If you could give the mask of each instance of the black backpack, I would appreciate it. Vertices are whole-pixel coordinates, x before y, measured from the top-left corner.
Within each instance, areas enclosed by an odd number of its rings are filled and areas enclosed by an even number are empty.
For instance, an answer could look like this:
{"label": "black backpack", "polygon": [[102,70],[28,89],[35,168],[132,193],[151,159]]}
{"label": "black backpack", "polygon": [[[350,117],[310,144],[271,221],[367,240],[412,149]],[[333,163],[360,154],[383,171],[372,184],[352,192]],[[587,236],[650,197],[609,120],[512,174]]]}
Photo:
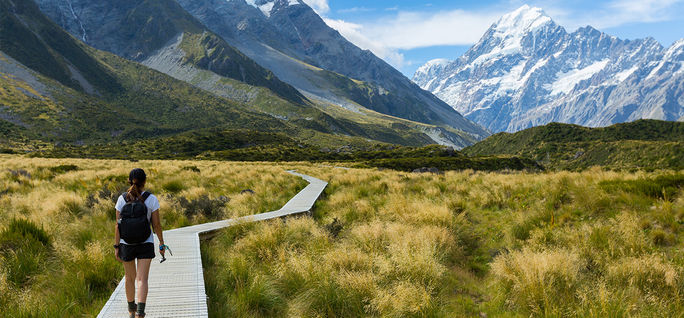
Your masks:
{"label": "black backpack", "polygon": [[151,194],[147,192],[142,192],[142,200],[137,200],[129,201],[126,194],[123,195],[126,202],[120,212],[119,229],[120,237],[129,244],[137,244],[145,242],[151,234],[150,223],[147,217],[147,207],[144,202]]}

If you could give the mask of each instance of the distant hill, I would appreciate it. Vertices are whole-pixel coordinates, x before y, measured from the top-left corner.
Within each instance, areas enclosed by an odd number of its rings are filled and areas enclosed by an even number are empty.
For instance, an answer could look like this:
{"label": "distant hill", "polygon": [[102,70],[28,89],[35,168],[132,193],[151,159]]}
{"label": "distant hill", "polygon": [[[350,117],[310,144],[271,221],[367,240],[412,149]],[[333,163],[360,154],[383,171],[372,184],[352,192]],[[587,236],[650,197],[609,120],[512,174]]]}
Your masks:
{"label": "distant hill", "polygon": [[614,168],[665,168],[680,169],[684,168],[684,123],[654,120],[639,120],[634,122],[617,124],[602,128],[589,128],[576,125],[555,123],[531,128],[515,133],[498,133],[472,146],[465,148],[462,152],[470,156],[515,155],[533,159],[550,168],[571,169],[581,169],[596,165]]}
{"label": "distant hill", "polygon": [[251,111],[238,103],[216,96],[141,65],[89,47],[67,33],[43,15],[33,1],[18,1],[0,0],[0,122],[5,138],[0,143],[12,147],[12,142],[35,144],[42,142],[83,144],[116,140],[143,138],[207,127],[223,127],[284,130],[288,124],[271,116]]}

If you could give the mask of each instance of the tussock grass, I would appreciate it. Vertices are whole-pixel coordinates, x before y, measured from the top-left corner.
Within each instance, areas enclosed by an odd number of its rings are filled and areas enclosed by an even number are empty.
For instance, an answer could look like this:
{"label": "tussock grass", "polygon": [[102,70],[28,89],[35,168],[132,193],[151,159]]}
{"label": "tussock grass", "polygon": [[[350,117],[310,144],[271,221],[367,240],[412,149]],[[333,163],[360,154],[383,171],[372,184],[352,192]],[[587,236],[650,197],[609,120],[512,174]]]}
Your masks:
{"label": "tussock grass", "polygon": [[[282,171],[292,169],[329,181],[329,185],[312,216],[232,226],[201,246],[212,317],[481,317],[538,317],[678,317],[683,311],[684,246],[681,235],[684,223],[684,193],[679,182],[682,171],[621,172],[592,169],[582,172],[519,173],[447,172],[442,175],[359,169],[348,170],[305,164],[287,164],[163,161],[47,160],[4,155],[0,159],[0,237],[37,237],[22,252],[0,253],[0,305],[10,317],[95,315],[122,276],[122,267],[114,260],[111,249],[113,201],[124,188],[129,169],[142,166],[149,174],[148,188],[159,197],[165,229],[277,209],[306,184]],[[54,174],[48,168],[70,165],[79,168]],[[182,189],[164,189],[165,185],[182,179]],[[25,225],[11,225],[14,219]]]}
{"label": "tussock grass", "polygon": [[[476,317],[485,315],[494,317],[679,316],[684,309],[681,299],[684,258],[681,235],[684,218],[684,194],[677,180],[680,174],[666,171],[626,173],[593,169],[583,172],[519,173],[447,172],[443,175],[406,173],[365,169],[348,170],[310,166],[298,168],[303,172],[329,181],[329,186],[316,206],[313,218],[278,220],[230,229],[202,246],[212,316],[258,317],[263,316],[324,317]],[[253,283],[257,281],[261,295],[271,295],[273,303],[250,302],[246,307],[244,299],[254,298]],[[644,180],[658,180],[657,185],[642,186]]]}
{"label": "tussock grass", "polygon": [[[246,164],[221,162],[147,161],[134,162],[109,160],[41,159],[0,154],[0,317],[55,317],[96,316],[123,275],[123,266],[114,259],[113,249],[114,201],[127,187],[127,177],[131,168],[143,167],[148,175],[148,187],[160,200],[163,227],[167,229],[221,219],[240,213],[251,214],[273,210],[280,206],[305,185],[303,181],[284,172],[284,167],[258,163]],[[270,279],[249,280],[253,293],[243,302],[250,307],[266,307],[272,298],[269,293]],[[255,192],[250,197],[241,195],[240,190],[250,188]],[[168,188],[174,182],[181,186]]]}

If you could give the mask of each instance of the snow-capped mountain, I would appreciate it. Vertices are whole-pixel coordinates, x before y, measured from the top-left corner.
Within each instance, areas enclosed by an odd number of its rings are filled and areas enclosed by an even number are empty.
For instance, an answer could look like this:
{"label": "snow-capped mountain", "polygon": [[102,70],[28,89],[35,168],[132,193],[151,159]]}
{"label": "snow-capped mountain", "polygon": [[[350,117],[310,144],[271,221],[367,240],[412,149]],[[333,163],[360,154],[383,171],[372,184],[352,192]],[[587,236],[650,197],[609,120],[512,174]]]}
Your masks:
{"label": "snow-capped mountain", "polygon": [[622,40],[587,26],[570,33],[556,23],[540,9],[524,6],[502,17],[488,29],[480,41],[455,61],[434,60],[421,67],[415,74],[413,80],[423,88],[432,92],[470,119],[493,131],[515,131],[552,122],[564,122],[596,127],[643,118],[679,120],[684,114],[684,40],[680,40],[669,48],[663,48],[655,39]]}

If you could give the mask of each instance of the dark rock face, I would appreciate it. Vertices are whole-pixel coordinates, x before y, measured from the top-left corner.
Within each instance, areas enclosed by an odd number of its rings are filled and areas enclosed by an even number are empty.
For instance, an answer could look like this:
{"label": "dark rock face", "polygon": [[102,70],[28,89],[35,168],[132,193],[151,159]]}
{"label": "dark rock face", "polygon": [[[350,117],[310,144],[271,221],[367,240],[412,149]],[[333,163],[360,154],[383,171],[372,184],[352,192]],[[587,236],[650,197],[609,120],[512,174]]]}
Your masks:
{"label": "dark rock face", "polygon": [[512,132],[551,122],[571,123],[595,127],[644,118],[676,120],[684,115],[682,80],[684,76],[684,40],[665,50],[655,39],[623,40],[601,32],[589,26],[570,33],[557,24],[540,9],[525,6],[506,15],[490,27],[477,44],[455,61],[435,60],[420,68],[413,77],[416,83],[440,97],[468,118],[495,132],[504,131]]}
{"label": "dark rock face", "polygon": [[[351,100],[360,105],[382,113],[426,123],[446,125],[462,130],[478,138],[486,137],[489,133],[466,119],[432,94],[423,90],[395,69],[368,51],[360,49],[345,39],[336,31],[328,26],[309,6],[298,0],[256,0],[252,6],[244,0],[178,0],[179,4],[209,28],[263,66],[273,71],[279,78],[311,96],[342,105],[344,100]],[[365,86],[360,87],[350,79],[363,81]]]}
{"label": "dark rock face", "polygon": [[305,99],[296,89],[282,82],[268,70],[263,68],[207,29],[200,22],[187,12],[175,0],[129,0],[121,1],[99,0],[36,0],[40,8],[50,18],[72,34],[95,48],[111,52],[127,59],[141,62],[167,46],[180,36],[196,35],[203,39],[202,43],[192,45],[199,51],[211,52],[211,56],[198,59],[185,59],[186,63],[198,68],[211,71],[219,75],[257,86],[267,87],[280,96],[295,103],[302,103]]}
{"label": "dark rock face", "polygon": [[[118,1],[96,0],[37,0],[41,10],[54,21],[75,36],[92,46],[132,60],[140,60],[162,46],[187,29],[199,30],[203,28],[200,24],[184,17],[184,12],[172,1],[165,0],[155,1]],[[180,25],[179,21],[188,22]]]}

